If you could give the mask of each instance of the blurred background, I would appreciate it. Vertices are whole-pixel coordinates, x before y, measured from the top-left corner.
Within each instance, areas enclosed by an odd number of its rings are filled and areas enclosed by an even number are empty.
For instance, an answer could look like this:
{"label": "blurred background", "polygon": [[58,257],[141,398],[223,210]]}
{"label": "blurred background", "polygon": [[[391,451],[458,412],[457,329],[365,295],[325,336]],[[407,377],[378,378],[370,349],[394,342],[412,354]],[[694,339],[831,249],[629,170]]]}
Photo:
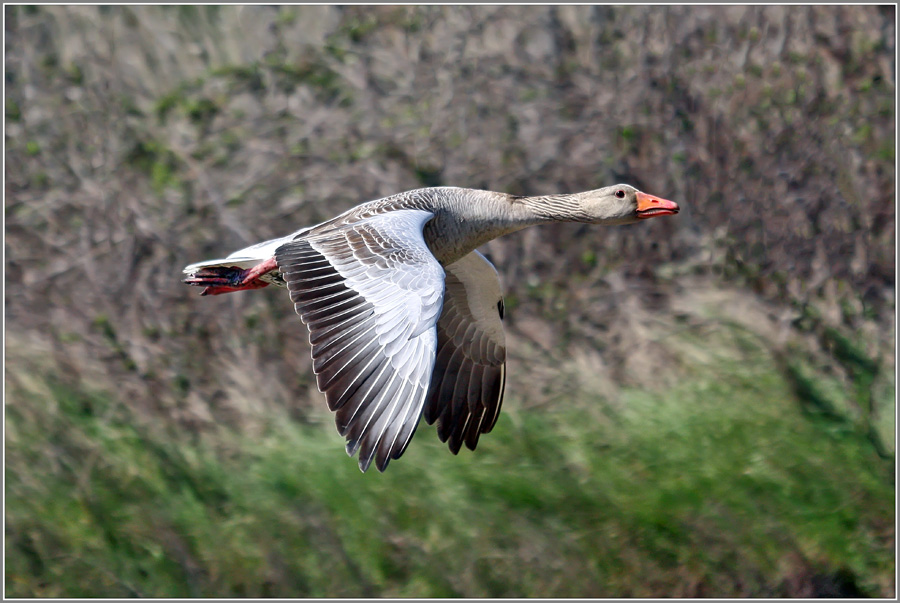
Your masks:
{"label": "blurred background", "polygon": [[[5,313],[6,595],[13,597],[440,597],[895,596],[895,8],[891,6],[660,7],[6,6]],[[532,195],[586,190],[623,182],[680,203],[680,215],[617,228],[564,224],[530,229],[489,243],[483,250],[498,267],[507,294],[508,380],[503,411],[495,430],[455,458],[424,423],[404,456],[384,473],[360,474],[314,385],[306,333],[284,291],[273,288],[206,299],[180,282],[182,267],[325,219],[361,202],[422,186],[449,185]]]}

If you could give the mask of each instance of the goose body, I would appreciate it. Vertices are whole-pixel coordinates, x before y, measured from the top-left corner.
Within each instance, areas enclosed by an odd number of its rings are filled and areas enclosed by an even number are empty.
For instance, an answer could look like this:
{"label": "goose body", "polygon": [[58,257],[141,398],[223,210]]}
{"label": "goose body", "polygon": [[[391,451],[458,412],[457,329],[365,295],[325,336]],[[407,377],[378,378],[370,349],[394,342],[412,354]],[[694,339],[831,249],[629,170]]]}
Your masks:
{"label": "goose body", "polygon": [[380,472],[403,454],[422,416],[430,424],[437,422],[438,435],[456,455],[463,444],[473,451],[481,434],[490,432],[498,417],[505,386],[505,339],[502,324],[503,302],[497,269],[475,249],[494,238],[537,224],[564,221],[617,225],[678,212],[678,205],[623,184],[581,193],[532,197],[453,187],[419,189],[364,203],[322,223],[236,251],[225,258],[187,265],[185,283],[205,287],[201,295],[212,295],[276,285],[288,288],[297,313],[308,329],[317,384],[335,415],[338,432],[347,439],[346,450],[351,456],[359,450],[359,468],[365,472],[373,461]]}

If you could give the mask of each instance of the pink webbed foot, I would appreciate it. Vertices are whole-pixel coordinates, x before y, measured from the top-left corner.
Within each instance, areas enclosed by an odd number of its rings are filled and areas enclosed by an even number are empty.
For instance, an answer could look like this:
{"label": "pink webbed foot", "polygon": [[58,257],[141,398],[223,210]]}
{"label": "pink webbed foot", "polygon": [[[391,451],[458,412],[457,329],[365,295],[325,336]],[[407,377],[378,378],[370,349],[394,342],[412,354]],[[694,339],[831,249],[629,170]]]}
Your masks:
{"label": "pink webbed foot", "polygon": [[205,287],[200,296],[212,295],[264,288],[270,283],[260,280],[261,276],[277,268],[274,257],[248,269],[242,269],[238,267],[216,266],[203,268],[182,281],[189,285]]}

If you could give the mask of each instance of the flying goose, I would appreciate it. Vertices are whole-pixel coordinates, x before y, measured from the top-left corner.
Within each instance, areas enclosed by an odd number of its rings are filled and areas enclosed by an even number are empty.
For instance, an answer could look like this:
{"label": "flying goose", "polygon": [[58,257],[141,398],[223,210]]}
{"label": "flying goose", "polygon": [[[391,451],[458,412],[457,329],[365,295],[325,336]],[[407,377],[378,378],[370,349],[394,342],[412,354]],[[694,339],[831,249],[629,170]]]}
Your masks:
{"label": "flying goose", "polygon": [[351,457],[359,450],[358,466],[364,473],[373,461],[380,472],[403,454],[423,415],[428,425],[437,421],[437,435],[456,455],[463,444],[474,451],[481,433],[489,433],[496,423],[504,393],[506,348],[502,324],[503,300],[497,270],[476,248],[493,239],[533,225],[560,221],[615,225],[679,212],[678,204],[622,184],[585,192],[540,196],[523,196],[454,187],[422,188],[363,203],[327,221],[232,253],[229,257],[192,264],[184,269],[187,284],[205,287],[200,295],[215,295],[276,285],[287,288],[297,313],[307,327],[318,388],[324,395]]}

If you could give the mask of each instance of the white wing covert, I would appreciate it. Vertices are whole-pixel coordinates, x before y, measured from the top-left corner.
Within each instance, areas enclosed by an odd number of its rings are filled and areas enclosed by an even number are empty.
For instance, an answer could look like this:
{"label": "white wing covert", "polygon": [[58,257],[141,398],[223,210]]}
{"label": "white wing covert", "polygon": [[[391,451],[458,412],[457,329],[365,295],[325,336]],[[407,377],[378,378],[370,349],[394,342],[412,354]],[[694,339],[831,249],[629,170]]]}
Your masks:
{"label": "white wing covert", "polygon": [[347,451],[351,456],[360,449],[359,466],[365,472],[374,458],[378,471],[384,471],[390,459],[400,458],[418,425],[435,361],[438,322],[444,293],[444,271],[427,247],[422,234],[423,225],[434,216],[430,211],[408,209],[382,214],[320,233],[309,232],[275,250],[276,261],[284,277],[297,312],[309,329],[313,361],[318,387],[325,395],[329,408],[336,413],[337,431],[348,440]]}

